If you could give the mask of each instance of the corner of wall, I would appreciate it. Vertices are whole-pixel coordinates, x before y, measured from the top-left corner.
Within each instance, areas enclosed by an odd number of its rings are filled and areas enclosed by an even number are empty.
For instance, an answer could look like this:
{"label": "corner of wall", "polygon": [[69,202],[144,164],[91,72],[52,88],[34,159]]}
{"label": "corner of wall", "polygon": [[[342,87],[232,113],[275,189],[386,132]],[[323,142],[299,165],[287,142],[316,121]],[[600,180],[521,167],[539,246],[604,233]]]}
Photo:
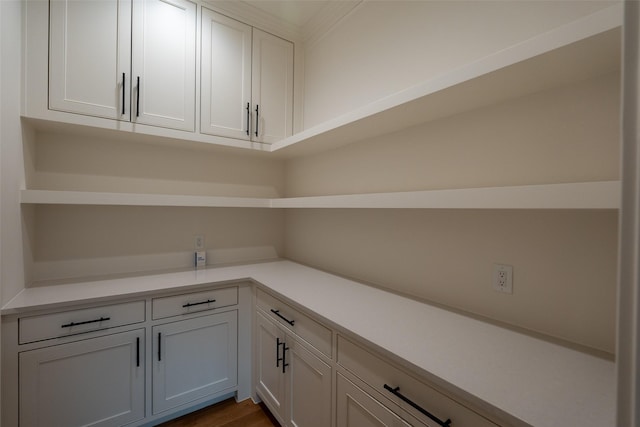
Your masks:
{"label": "corner of wall", "polygon": [[25,186],[25,177],[22,144],[22,133],[20,116],[22,107],[22,27],[24,2],[17,0],[0,2],[1,15],[0,34],[0,54],[2,58],[0,76],[0,90],[2,94],[0,101],[0,163],[0,193],[1,197],[0,230],[4,247],[0,259],[1,303],[5,302],[16,295],[25,285],[23,254],[22,225],[20,198],[20,190]]}

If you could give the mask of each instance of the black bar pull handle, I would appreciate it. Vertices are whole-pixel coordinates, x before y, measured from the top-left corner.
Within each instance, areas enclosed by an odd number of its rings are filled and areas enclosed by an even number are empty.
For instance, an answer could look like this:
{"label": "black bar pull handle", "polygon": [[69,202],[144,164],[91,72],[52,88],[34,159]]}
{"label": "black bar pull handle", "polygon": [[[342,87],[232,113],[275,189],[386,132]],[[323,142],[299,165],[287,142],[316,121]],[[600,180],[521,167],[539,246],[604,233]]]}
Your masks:
{"label": "black bar pull handle", "polygon": [[287,347],[285,342],[282,343],[283,348],[283,352],[282,363],[283,361],[282,368],[282,372],[283,374],[286,373],[286,367],[290,365],[286,362],[286,353],[289,349],[289,347]]}
{"label": "black bar pull handle", "polygon": [[69,322],[71,323],[61,325],[61,328],[69,328],[75,326],[93,323],[96,323],[110,320],[110,317],[100,317],[99,319],[89,320],[90,321],[74,322]]}
{"label": "black bar pull handle", "polygon": [[279,310],[271,309],[271,313],[272,312],[289,324],[292,326],[294,326],[295,320],[290,320],[288,319],[282,315],[281,315]]}
{"label": "black bar pull handle", "polygon": [[251,103],[247,102],[246,110],[247,114],[247,124],[246,133],[249,137],[250,133],[250,104]]}
{"label": "black bar pull handle", "polygon": [[138,76],[137,79],[137,88],[136,111],[136,117],[139,117],[139,110],[140,92],[140,76]]}
{"label": "black bar pull handle", "polygon": [[183,305],[182,307],[185,308],[200,305],[212,303],[216,302],[216,300],[214,299],[206,299],[208,300],[194,303],[188,303]]}
{"label": "black bar pull handle", "polygon": [[278,337],[277,336],[276,347],[276,367],[279,367],[280,360],[281,361],[285,360],[284,359],[280,357],[280,353],[279,350],[281,345],[283,345],[284,348],[284,342],[280,342],[280,338]]}
{"label": "black bar pull handle", "polygon": [[420,412],[425,415],[433,421],[443,427],[449,427],[452,421],[449,419],[443,421],[438,418],[403,395],[399,391],[400,388],[398,387],[393,388],[386,384],[384,384],[384,388]]}
{"label": "black bar pull handle", "polygon": [[258,129],[259,123],[259,105],[256,105],[256,110],[255,108],[256,116],[256,123],[255,132],[255,136],[258,137],[259,133]]}
{"label": "black bar pull handle", "polygon": [[126,75],[123,71],[122,76],[122,115],[126,114],[125,113],[125,95],[126,79]]}
{"label": "black bar pull handle", "polygon": [[139,367],[140,365],[140,339],[138,336],[136,339],[136,366]]}
{"label": "black bar pull handle", "polygon": [[158,354],[157,352],[158,361],[161,361],[161,334],[162,333],[158,332]]}

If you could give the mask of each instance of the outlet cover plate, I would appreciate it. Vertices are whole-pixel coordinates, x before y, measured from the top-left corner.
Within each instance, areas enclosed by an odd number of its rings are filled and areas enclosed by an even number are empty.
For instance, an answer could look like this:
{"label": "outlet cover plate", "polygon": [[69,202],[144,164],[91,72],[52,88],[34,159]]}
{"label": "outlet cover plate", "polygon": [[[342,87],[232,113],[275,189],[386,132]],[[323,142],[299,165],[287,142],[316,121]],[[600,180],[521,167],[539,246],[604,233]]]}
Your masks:
{"label": "outlet cover plate", "polygon": [[494,264],[493,273],[493,287],[496,291],[509,294],[513,294],[513,267],[510,265],[498,264]]}
{"label": "outlet cover plate", "polygon": [[195,250],[204,250],[205,248],[205,242],[204,235],[196,235],[194,238],[194,244]]}

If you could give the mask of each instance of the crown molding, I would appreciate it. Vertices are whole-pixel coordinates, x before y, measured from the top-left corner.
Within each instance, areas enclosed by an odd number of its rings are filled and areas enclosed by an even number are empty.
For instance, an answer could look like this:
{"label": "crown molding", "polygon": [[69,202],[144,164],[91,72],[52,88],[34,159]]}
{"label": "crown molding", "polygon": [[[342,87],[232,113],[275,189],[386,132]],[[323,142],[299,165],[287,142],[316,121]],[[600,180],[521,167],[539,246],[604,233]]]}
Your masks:
{"label": "crown molding", "polygon": [[202,4],[207,7],[230,17],[291,41],[303,44],[305,48],[318,41],[346,16],[361,4],[363,0],[328,1],[304,26],[297,26],[264,11],[244,1],[232,0],[203,0]]}
{"label": "crown molding", "polygon": [[309,21],[302,30],[302,40],[307,50],[314,44],[324,37],[328,33],[344,18],[362,4],[364,0],[347,0],[343,1],[330,1],[313,17]]}
{"label": "crown molding", "polygon": [[212,0],[203,0],[202,4],[232,18],[293,42],[301,42],[303,38],[303,34],[301,28],[266,12],[243,1],[224,0],[220,1]]}

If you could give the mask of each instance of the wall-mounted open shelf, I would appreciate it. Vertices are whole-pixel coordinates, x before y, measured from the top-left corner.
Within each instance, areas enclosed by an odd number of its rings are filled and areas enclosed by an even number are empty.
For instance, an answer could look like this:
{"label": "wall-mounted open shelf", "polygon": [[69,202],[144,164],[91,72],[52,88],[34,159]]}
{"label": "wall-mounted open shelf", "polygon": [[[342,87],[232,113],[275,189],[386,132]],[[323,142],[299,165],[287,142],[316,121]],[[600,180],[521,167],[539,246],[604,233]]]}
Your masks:
{"label": "wall-mounted open shelf", "polygon": [[274,199],[271,207],[282,208],[409,208],[432,209],[617,209],[620,202],[620,181],[605,181],[599,182],[496,187],[381,193],[291,198]]}
{"label": "wall-mounted open shelf", "polygon": [[176,207],[230,207],[253,208],[271,208],[271,199],[265,198],[255,198],[208,196],[175,195],[159,194],[121,193],[42,190],[21,190],[21,204],[53,204],[76,205],[100,205],[123,206],[153,206]]}
{"label": "wall-mounted open shelf", "polygon": [[618,209],[620,202],[620,181],[602,181],[594,182],[456,189],[324,196],[285,198],[257,198],[118,193],[35,190],[23,190],[21,194],[21,204],[60,204],[83,205],[206,207],[275,208],[380,208],[457,209]]}
{"label": "wall-mounted open shelf", "polygon": [[315,126],[271,145],[270,151],[289,157],[311,154],[351,143],[401,130],[413,126],[537,92],[603,75],[620,69],[622,5],[615,5],[491,55],[420,84],[371,103],[363,107]]}

